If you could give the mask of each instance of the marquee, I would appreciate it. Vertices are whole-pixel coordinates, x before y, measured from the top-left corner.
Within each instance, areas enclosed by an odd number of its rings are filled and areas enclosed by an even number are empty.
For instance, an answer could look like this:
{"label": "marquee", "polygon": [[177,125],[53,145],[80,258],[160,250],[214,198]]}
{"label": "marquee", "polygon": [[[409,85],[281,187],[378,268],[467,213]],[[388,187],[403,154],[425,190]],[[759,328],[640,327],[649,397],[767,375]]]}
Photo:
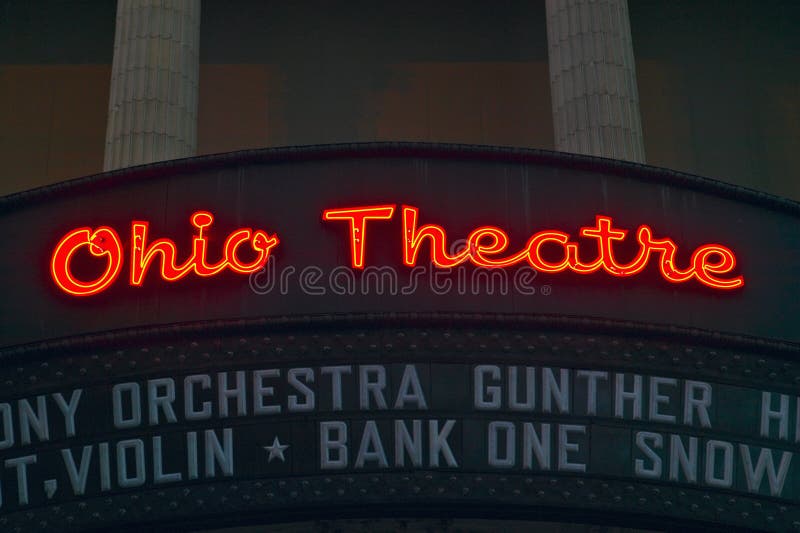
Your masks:
{"label": "marquee", "polygon": [[[613,258],[613,243],[624,239],[628,231],[614,228],[611,217],[597,215],[595,227],[580,228],[580,236],[597,238],[597,259],[588,263],[580,261],[578,247],[564,231],[544,230],[534,234],[520,252],[503,258],[487,257],[505,252],[509,244],[508,235],[499,228],[487,226],[477,228],[470,233],[462,249],[451,255],[447,253],[447,236],[444,229],[436,225],[426,225],[417,229],[418,208],[403,206],[403,263],[410,267],[417,266],[422,241],[429,239],[431,264],[439,268],[453,268],[468,261],[479,268],[506,268],[525,262],[539,272],[556,273],[568,270],[581,274],[590,274],[602,269],[614,276],[621,277],[632,276],[644,270],[653,251],[660,254],[659,269],[665,280],[679,284],[693,278],[710,287],[718,289],[735,289],[745,285],[742,275],[729,279],[719,278],[716,274],[727,273],[735,267],[736,261],[733,252],[724,246],[713,244],[702,245],[692,255],[687,269],[675,268],[677,247],[671,239],[654,239],[652,230],[644,224],[637,229],[638,253],[628,264],[621,264]],[[140,286],[151,264],[160,256],[160,275],[164,281],[176,281],[191,273],[204,277],[214,276],[227,268],[241,274],[251,274],[265,267],[271,250],[279,241],[276,235],[269,236],[264,231],[247,228],[234,231],[224,241],[222,259],[209,265],[207,257],[208,237],[203,234],[213,222],[213,214],[203,211],[192,213],[191,220],[197,230],[189,257],[180,266],[176,262],[177,253],[175,243],[167,238],[148,242],[148,222],[136,221],[131,223],[130,251],[130,286]],[[123,245],[117,232],[108,227],[92,228],[83,227],[72,230],[57,243],[51,259],[51,273],[53,280],[64,292],[76,296],[88,296],[105,290],[119,276],[123,261]],[[390,205],[324,210],[322,220],[346,220],[350,225],[351,266],[363,270],[367,240],[366,225],[368,220],[387,220],[392,218],[395,207]],[[70,268],[72,255],[84,247],[95,257],[105,257],[108,264],[100,276],[89,282],[77,280]],[[555,262],[546,260],[541,249],[548,243],[560,244],[562,260]],[[239,246],[248,242],[256,254],[255,259],[243,263],[238,256]]]}
{"label": "marquee", "polygon": [[0,526],[27,529],[55,524],[68,529],[136,527],[176,522],[219,525],[305,516],[361,516],[384,513],[601,520],[653,526],[747,527],[781,531],[800,525],[800,350],[799,205],[707,179],[622,162],[528,150],[409,144],[381,144],[263,150],[160,163],[81,179],[1,199],[0,344]]}

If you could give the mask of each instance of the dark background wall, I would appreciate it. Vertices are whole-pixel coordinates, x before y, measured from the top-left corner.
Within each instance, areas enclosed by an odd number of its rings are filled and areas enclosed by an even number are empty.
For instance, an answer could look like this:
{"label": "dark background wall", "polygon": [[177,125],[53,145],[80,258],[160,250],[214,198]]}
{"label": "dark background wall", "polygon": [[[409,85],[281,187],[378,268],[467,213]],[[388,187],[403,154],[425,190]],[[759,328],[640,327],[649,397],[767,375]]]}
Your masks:
{"label": "dark background wall", "polygon": [[[204,154],[256,147],[337,142],[399,140],[509,145],[553,149],[544,3],[523,1],[281,2],[205,0],[202,13],[198,152]],[[630,0],[630,12],[648,162],[800,199],[800,66],[800,3],[792,1],[668,0]],[[0,160],[0,195],[101,171],[116,7],[112,1],[1,0],[0,5]]]}
{"label": "dark background wall", "polygon": [[800,199],[800,33],[800,2],[759,0],[629,0],[632,35],[636,59],[643,128],[648,163],[695,173],[793,198]]}

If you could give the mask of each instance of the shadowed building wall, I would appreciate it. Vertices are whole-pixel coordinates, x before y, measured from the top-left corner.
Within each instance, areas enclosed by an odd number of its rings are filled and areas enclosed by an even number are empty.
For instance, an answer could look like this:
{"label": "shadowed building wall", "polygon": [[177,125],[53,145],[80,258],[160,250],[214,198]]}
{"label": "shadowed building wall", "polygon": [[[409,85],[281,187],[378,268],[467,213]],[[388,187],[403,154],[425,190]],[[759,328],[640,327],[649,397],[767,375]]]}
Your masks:
{"label": "shadowed building wall", "polygon": [[[264,146],[384,140],[462,142],[554,149],[544,2],[405,2],[394,4],[349,2],[338,5],[322,2],[283,3],[237,0],[235,10],[226,2],[205,2],[201,14],[197,153],[204,154]],[[800,16],[800,5],[794,2],[745,3],[639,0],[628,5],[647,163],[695,173],[798,199],[800,191],[795,175],[800,165],[800,46],[795,28]],[[30,3],[0,0],[0,159],[0,193],[4,194],[102,171],[114,38],[115,4],[104,1]]]}

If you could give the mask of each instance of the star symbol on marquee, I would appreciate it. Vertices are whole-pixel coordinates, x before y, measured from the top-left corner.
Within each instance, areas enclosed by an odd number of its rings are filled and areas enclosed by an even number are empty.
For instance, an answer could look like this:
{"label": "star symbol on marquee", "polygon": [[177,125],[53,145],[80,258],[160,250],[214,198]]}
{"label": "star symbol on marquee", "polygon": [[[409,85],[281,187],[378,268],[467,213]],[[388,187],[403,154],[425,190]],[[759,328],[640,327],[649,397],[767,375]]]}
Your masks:
{"label": "star symbol on marquee", "polygon": [[276,436],[273,441],[272,445],[268,446],[262,446],[269,454],[268,461],[269,464],[274,458],[280,459],[283,463],[285,460],[284,451],[290,446],[286,444],[281,444],[278,437]]}

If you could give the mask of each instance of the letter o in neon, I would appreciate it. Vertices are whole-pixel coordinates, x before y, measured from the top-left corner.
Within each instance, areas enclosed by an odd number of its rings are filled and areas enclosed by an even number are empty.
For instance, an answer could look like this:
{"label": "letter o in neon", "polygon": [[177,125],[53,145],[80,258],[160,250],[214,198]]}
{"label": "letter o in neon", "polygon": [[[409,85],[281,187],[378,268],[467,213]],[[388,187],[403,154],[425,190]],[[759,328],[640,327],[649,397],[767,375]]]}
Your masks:
{"label": "letter o in neon", "polygon": [[[104,290],[116,280],[120,273],[123,261],[123,255],[122,244],[118,235],[112,228],[104,226],[93,230],[88,227],[77,228],[66,234],[56,246],[51,259],[51,274],[54,281],[63,291],[75,296],[87,296],[99,293]],[[88,282],[76,278],[71,271],[70,262],[73,254],[79,249],[87,245],[90,253],[96,257],[106,256],[107,264],[106,271],[96,279]]]}

